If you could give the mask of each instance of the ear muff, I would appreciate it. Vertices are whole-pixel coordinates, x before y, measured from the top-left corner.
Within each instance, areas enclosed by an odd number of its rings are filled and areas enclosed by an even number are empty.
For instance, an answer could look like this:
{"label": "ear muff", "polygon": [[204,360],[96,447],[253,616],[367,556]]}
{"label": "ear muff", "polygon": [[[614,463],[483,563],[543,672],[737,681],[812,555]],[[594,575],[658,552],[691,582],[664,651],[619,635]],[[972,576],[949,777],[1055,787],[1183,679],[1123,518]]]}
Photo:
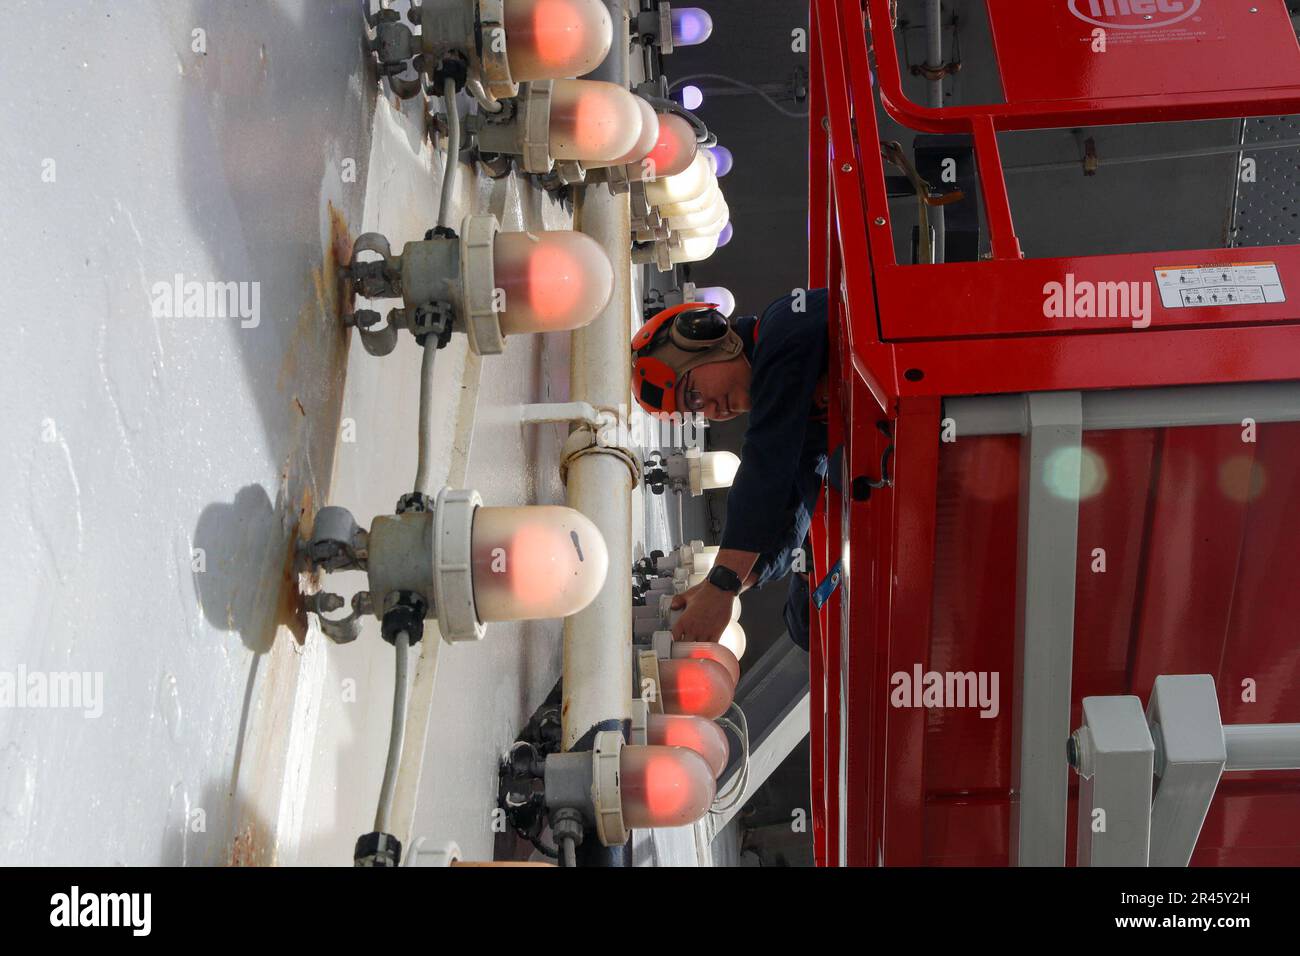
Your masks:
{"label": "ear muff", "polygon": [[[645,323],[634,335],[631,343],[632,351],[641,351],[670,334],[677,321],[694,314],[703,314],[718,308],[715,304],[687,302],[662,310]],[[689,344],[685,346],[690,351],[699,347],[695,345]]]}
{"label": "ear muff", "polygon": [[634,364],[632,382],[634,396],[642,407],[651,412],[672,414],[677,411],[677,391],[678,377],[673,368],[663,361],[652,356],[639,356]]}
{"label": "ear muff", "polygon": [[687,350],[702,350],[712,347],[724,339],[730,327],[728,321],[715,307],[710,305],[700,309],[682,313],[675,318],[670,333],[676,345]]}

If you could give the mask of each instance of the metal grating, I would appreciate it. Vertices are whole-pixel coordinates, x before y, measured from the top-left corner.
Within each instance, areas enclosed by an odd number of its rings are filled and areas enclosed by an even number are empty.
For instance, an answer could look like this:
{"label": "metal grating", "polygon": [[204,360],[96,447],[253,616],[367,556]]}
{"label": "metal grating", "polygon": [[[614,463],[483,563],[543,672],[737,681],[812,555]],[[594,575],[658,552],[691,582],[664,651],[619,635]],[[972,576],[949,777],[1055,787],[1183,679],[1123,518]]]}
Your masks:
{"label": "metal grating", "polygon": [[1300,146],[1252,151],[1250,146],[1284,141],[1300,143],[1300,116],[1281,116],[1247,120],[1245,125],[1244,156],[1255,161],[1255,182],[1240,182],[1233,246],[1285,245],[1300,242]]}

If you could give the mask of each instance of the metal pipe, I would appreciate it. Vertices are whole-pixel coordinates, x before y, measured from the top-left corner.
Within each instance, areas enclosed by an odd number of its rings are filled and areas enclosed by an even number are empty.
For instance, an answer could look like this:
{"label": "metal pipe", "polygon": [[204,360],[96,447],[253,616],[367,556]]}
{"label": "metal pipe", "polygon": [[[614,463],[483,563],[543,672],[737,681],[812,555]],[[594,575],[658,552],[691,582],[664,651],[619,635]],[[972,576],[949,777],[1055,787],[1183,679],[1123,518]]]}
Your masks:
{"label": "metal pipe", "polygon": [[[1184,159],[1212,157],[1235,154],[1249,154],[1254,152],[1278,149],[1300,148],[1300,139],[1286,139],[1277,141],[1246,144],[1240,143],[1226,146],[1208,147],[1102,159],[1097,162],[1099,167],[1119,166],[1152,162],[1166,162]],[[1007,174],[1082,169],[1083,160],[1076,160],[1004,167]]]}
{"label": "metal pipe", "polygon": [[[1240,425],[1248,419],[1256,423],[1300,421],[1300,382],[1276,382],[1093,391],[1083,393],[1083,429],[1088,431],[1219,425]],[[1007,395],[951,398],[944,401],[944,416],[953,422],[958,437],[1026,433],[1028,425],[1026,395]]]}
{"label": "metal pipe", "polygon": [[[927,25],[928,37],[927,67],[932,70],[941,70],[944,66],[942,30],[942,0],[927,0]],[[933,227],[935,235],[932,252],[934,263],[944,263],[946,253],[945,230],[946,217],[945,210],[941,205],[929,209],[929,226]],[[943,76],[930,81],[928,85],[928,105],[933,108],[942,108],[944,104],[944,89]],[[922,228],[927,228],[926,224],[922,222]]]}
{"label": "metal pipe", "polygon": [[1224,769],[1228,771],[1283,770],[1300,769],[1300,723],[1286,724],[1251,724],[1225,725],[1223,729],[1227,758]]}
{"label": "metal pipe", "polygon": [[407,683],[409,635],[406,631],[399,631],[395,639],[395,682],[389,744],[386,762],[375,819],[374,830],[380,833],[388,832],[396,784],[398,769],[403,750],[407,705]]}
{"label": "metal pipe", "polygon": [[[605,585],[589,606],[564,620],[562,742],[564,751],[591,749],[596,730],[625,729],[630,721],[632,681],[630,642],[631,600],[631,497],[633,477],[617,448],[589,447],[587,452],[569,457],[567,472],[567,503],[595,522],[605,540],[610,561]],[[575,228],[592,237],[615,258],[615,286],[607,305],[592,323],[572,333],[570,352],[570,399],[600,408],[626,406],[630,395],[631,281],[629,196],[615,195],[603,186],[591,186],[579,192],[575,207]],[[589,77],[627,85],[629,33],[627,12],[621,0],[607,0],[616,38],[605,61]]]}

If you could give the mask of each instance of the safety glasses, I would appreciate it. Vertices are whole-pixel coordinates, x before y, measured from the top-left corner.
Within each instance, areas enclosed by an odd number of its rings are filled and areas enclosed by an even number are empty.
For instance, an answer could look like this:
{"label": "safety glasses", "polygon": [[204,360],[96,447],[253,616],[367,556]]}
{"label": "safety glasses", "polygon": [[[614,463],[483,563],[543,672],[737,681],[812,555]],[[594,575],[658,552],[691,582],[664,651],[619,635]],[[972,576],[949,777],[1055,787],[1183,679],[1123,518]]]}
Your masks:
{"label": "safety glasses", "polygon": [[701,412],[705,404],[705,400],[701,392],[695,389],[692,382],[693,374],[689,372],[682,382],[679,391],[681,405],[684,410],[693,413]]}

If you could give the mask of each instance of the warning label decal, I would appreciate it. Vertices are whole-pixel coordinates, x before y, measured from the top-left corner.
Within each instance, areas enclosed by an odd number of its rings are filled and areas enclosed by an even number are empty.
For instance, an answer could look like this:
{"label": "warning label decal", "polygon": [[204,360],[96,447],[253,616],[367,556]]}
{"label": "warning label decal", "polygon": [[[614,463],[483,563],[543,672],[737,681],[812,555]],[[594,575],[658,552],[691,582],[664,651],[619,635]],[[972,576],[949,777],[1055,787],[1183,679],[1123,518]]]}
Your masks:
{"label": "warning label decal", "polygon": [[1211,307],[1228,307],[1286,302],[1286,298],[1276,264],[1271,262],[1192,266],[1159,267],[1155,271],[1163,306],[1168,309]]}

